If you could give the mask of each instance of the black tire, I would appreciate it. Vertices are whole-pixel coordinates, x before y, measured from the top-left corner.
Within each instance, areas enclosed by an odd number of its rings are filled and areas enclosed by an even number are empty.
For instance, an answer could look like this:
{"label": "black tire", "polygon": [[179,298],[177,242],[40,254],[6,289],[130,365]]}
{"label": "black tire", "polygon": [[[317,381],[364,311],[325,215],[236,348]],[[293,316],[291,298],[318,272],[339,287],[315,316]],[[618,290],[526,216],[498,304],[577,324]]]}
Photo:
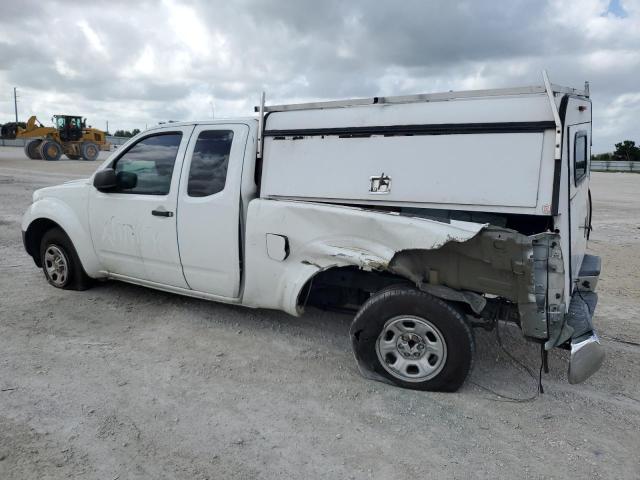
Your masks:
{"label": "black tire", "polygon": [[13,123],[8,123],[0,127],[0,138],[12,140],[17,137],[18,127],[17,123],[11,122]]}
{"label": "black tire", "polygon": [[62,148],[60,144],[55,141],[51,140],[43,140],[39,148],[39,152],[42,159],[49,161],[57,161],[61,158],[62,152]]}
{"label": "black tire", "polygon": [[91,161],[95,161],[98,157],[99,153],[99,149],[98,145],[93,142],[86,141],[81,144],[80,151],[81,149],[81,155],[84,160]]}
{"label": "black tire", "polygon": [[30,159],[38,160],[42,158],[39,150],[42,140],[40,139],[36,139],[26,143],[24,149],[25,155]]}
{"label": "black tire", "polygon": [[[354,351],[359,361],[369,369],[398,386],[413,390],[453,392],[457,390],[464,382],[472,367],[475,350],[475,342],[472,329],[462,312],[450,303],[414,288],[402,286],[384,288],[365,302],[353,320],[351,332]],[[407,342],[397,350],[395,361],[393,351],[383,357],[381,344],[400,345],[402,335],[398,334],[397,341],[389,330],[399,323],[409,323],[409,330],[414,320],[429,328],[433,328],[438,337],[432,342],[425,337],[433,333],[420,335],[423,352],[420,360],[400,356],[411,353],[401,349],[406,348]],[[431,362],[435,357],[433,372],[421,376],[416,362]],[[390,373],[398,359],[406,366],[405,371]],[[431,344],[436,345],[439,341],[442,354],[431,354]],[[414,342],[415,348],[419,348],[418,342]],[[409,371],[412,367],[416,372]]]}
{"label": "black tire", "polygon": [[[64,231],[58,228],[52,228],[43,235],[40,246],[40,259],[45,277],[50,284],[57,288],[73,290],[85,290],[91,286],[91,280],[85,272],[75,249],[71,241]],[[64,276],[59,268],[54,272],[56,261],[51,259],[59,252],[66,266]]]}

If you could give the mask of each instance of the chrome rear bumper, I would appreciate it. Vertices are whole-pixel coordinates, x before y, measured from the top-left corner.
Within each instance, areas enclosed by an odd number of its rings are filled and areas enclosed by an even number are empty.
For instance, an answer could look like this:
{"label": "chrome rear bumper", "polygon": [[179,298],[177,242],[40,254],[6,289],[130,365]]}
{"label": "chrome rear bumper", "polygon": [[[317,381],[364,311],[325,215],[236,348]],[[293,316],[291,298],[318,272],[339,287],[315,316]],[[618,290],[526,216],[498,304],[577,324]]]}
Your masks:
{"label": "chrome rear bumper", "polygon": [[570,346],[571,352],[568,373],[568,381],[572,384],[581,383],[596,372],[601,366],[604,360],[605,352],[594,329],[592,320],[598,300],[598,296],[594,291],[600,272],[600,258],[592,255],[585,255],[574,293],[573,294],[565,322],[573,329]]}
{"label": "chrome rear bumper", "polygon": [[576,384],[582,382],[599,370],[605,358],[605,353],[603,348],[596,333],[592,331],[592,335],[585,339],[577,342],[572,340],[571,345],[571,350],[568,374],[568,380],[570,384]]}

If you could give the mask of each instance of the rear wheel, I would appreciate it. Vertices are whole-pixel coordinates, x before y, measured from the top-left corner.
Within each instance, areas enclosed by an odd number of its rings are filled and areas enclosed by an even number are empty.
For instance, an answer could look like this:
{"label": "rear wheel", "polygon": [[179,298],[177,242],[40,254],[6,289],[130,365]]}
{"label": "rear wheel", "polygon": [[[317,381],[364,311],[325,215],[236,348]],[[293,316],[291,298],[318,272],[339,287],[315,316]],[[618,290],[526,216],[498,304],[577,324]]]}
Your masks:
{"label": "rear wheel", "polygon": [[79,290],[84,290],[90,286],[90,279],[84,271],[75,249],[67,235],[60,228],[54,228],[47,231],[43,236],[40,247],[40,257],[43,271],[48,282],[57,288]]}
{"label": "rear wheel", "polygon": [[9,123],[0,127],[0,136],[7,139],[11,139],[11,140],[16,138],[18,130],[18,125],[15,123]]}
{"label": "rear wheel", "polygon": [[39,148],[42,142],[41,138],[27,142],[24,147],[25,155],[30,159],[42,159]]}
{"label": "rear wheel", "polygon": [[39,151],[42,159],[50,161],[55,161],[59,160],[62,154],[62,148],[60,144],[55,141],[51,140],[44,140],[40,146]]}
{"label": "rear wheel", "polygon": [[362,307],[354,319],[351,331],[355,353],[360,362],[379,375],[404,388],[433,391],[455,391],[461,386],[471,369],[475,346],[472,329],[462,313],[450,303],[419,290],[409,287],[387,288],[371,297]]}
{"label": "rear wheel", "polygon": [[81,155],[84,160],[93,161],[97,159],[99,152],[99,148],[96,143],[91,142],[87,141],[82,143],[81,148]]}

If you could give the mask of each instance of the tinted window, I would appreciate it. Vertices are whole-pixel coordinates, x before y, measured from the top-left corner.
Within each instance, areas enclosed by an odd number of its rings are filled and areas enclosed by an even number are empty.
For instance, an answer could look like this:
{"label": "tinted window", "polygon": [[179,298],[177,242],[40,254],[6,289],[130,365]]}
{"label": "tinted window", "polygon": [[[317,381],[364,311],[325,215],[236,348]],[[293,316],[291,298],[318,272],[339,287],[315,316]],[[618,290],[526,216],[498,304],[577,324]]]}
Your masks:
{"label": "tinted window", "polygon": [[222,191],[225,187],[228,163],[233,136],[233,132],[225,130],[202,131],[199,135],[193,152],[189,174],[187,191],[190,197],[202,197],[211,195]]}
{"label": "tinted window", "polygon": [[117,190],[123,193],[130,193],[156,195],[164,195],[169,192],[173,170],[182,134],[176,132],[143,138],[118,159],[114,167],[116,172],[134,172],[137,176],[137,183],[134,188]]}
{"label": "tinted window", "polygon": [[587,138],[585,132],[578,132],[576,135],[574,145],[574,175],[576,184],[586,175],[587,169]]}

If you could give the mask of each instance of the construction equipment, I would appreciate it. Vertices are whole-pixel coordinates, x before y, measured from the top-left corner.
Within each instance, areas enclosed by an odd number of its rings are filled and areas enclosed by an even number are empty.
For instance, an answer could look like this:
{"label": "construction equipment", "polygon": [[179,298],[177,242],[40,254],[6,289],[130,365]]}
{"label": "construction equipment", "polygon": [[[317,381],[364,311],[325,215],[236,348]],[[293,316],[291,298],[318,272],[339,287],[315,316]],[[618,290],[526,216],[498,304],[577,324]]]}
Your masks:
{"label": "construction equipment", "polygon": [[24,128],[14,122],[3,125],[0,134],[3,139],[14,139],[19,138],[32,139],[25,144],[24,150],[27,157],[31,159],[59,160],[63,153],[70,159],[76,160],[81,158],[85,160],[93,161],[97,159],[100,150],[110,150],[111,144],[106,141],[106,133],[100,130],[86,126],[86,120],[79,116],[61,115],[55,115],[52,119],[55,126],[51,127],[44,126],[34,115],[30,117]]}

